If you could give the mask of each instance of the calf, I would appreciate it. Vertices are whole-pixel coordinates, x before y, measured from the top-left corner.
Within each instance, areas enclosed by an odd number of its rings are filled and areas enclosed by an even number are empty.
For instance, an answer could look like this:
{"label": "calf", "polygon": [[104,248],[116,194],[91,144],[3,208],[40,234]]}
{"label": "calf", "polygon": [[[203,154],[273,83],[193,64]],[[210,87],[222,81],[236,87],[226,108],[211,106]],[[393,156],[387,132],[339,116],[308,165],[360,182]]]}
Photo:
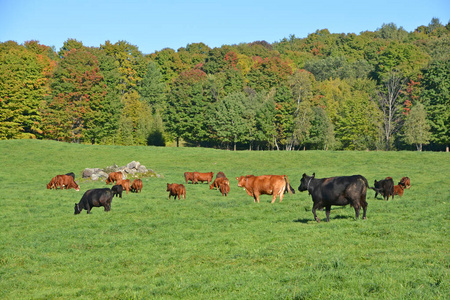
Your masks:
{"label": "calf", "polygon": [[319,209],[326,208],[326,212],[327,222],[329,222],[329,217],[332,204],[333,205],[344,206],[348,204],[354,207],[356,220],[357,218],[358,220],[361,207],[363,208],[363,219],[366,219],[366,212],[367,208],[366,195],[368,184],[366,178],[360,175],[346,176],[317,179],[315,179],[315,173],[311,176],[303,174],[300,185],[298,189],[301,192],[308,191],[311,196],[314,203],[312,210],[315,220],[320,223],[320,219],[316,216],[316,210]]}
{"label": "calf", "polygon": [[106,180],[106,184],[112,183],[116,182],[116,183],[121,180],[123,180],[123,174],[120,172],[111,172],[110,174],[109,172],[108,178]]}
{"label": "calf", "polygon": [[[271,204],[275,202],[278,195],[280,196],[280,202],[282,201],[284,193],[286,186],[289,186],[289,178],[285,175],[264,175],[260,176],[249,175],[245,176],[235,177],[238,182],[238,187],[243,187],[247,194],[253,197],[255,202],[259,202],[259,196],[263,194],[273,195]],[[290,189],[289,188],[289,193],[292,193]]]}
{"label": "calf", "polygon": [[374,187],[369,187],[375,191],[375,199],[377,196],[379,192],[382,196],[383,196],[384,200],[388,201],[390,196],[392,196],[392,201],[394,198],[394,183],[392,177],[387,177],[384,179],[379,181],[375,180],[374,183]]}
{"label": "calf", "polygon": [[103,206],[105,211],[110,211],[113,196],[113,192],[108,188],[102,188],[100,189],[92,189],[85,192],[81,199],[79,203],[75,203],[75,214],[80,214],[83,209],[87,210],[88,215],[93,207],[99,207]]}
{"label": "calf", "polygon": [[143,187],[143,183],[141,179],[135,179],[132,184],[131,189],[132,192],[140,193]]}
{"label": "calf", "polygon": [[198,172],[194,172],[194,178],[193,183],[198,183],[199,181],[203,183],[205,180],[208,184],[212,181],[214,173],[213,172],[203,173]]}
{"label": "calf", "polygon": [[114,185],[111,190],[112,190],[113,194],[113,197],[115,194],[116,198],[118,195],[121,199],[122,197],[123,188],[122,185]]}
{"label": "calf", "polygon": [[172,195],[176,199],[177,195],[179,200],[181,199],[181,194],[183,197],[183,199],[185,199],[186,193],[185,188],[183,184],[179,184],[173,183],[171,184],[167,183],[167,190],[169,193],[169,200]]}

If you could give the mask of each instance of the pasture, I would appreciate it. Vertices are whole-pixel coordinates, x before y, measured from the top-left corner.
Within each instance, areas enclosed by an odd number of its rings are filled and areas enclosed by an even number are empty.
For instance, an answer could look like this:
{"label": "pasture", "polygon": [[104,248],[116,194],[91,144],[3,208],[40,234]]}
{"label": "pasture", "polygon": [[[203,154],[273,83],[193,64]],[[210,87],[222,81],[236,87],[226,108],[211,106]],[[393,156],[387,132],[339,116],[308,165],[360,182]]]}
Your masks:
{"label": "pasture", "polygon": [[[214,149],[102,146],[96,146],[32,140],[0,140],[0,238],[0,299],[335,299],[448,299],[450,294],[449,278],[450,250],[449,228],[450,208],[450,153],[409,152],[253,151],[234,152]],[[322,223],[316,223],[311,212],[312,201],[307,192],[299,193],[298,188],[302,173],[313,174],[318,178],[357,174],[365,176],[372,187],[374,181],[391,175],[396,183],[404,176],[410,177],[412,186],[402,197],[386,202],[369,189],[367,220],[354,220],[354,208],[332,206],[329,224],[325,222],[325,211],[317,212]],[[124,165],[134,160],[159,173],[161,178],[143,178],[144,187],[141,194],[130,193],[113,199],[110,213],[94,207],[90,214],[74,215],[74,207],[87,189],[107,187],[105,181],[92,182],[80,179],[84,168],[103,168],[113,164]],[[285,195],[283,202],[271,204],[271,196],[263,195],[259,204],[238,187],[236,177],[249,174],[286,174],[297,193]],[[184,171],[224,172],[230,180],[231,192],[226,198],[205,184],[186,184],[186,200],[168,200],[167,183],[184,183]],[[54,175],[74,172],[81,190],[47,190],[46,185]]]}

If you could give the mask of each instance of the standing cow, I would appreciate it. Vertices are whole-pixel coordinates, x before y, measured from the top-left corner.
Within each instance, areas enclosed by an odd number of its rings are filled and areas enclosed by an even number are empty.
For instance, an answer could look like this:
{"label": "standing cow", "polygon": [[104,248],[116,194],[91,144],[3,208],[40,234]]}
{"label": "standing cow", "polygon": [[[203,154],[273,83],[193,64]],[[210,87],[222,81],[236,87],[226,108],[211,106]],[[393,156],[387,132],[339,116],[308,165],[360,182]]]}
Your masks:
{"label": "standing cow", "polygon": [[173,183],[171,184],[167,183],[167,190],[169,193],[169,200],[171,196],[174,196],[174,200],[178,196],[179,201],[183,195],[183,199],[186,199],[186,192],[185,188],[183,184],[179,184]]}
{"label": "standing cow", "polygon": [[143,187],[143,183],[141,179],[134,179],[134,180],[131,187],[131,191],[133,192],[140,193]]}
{"label": "standing cow", "polygon": [[112,183],[116,182],[117,185],[117,182],[122,180],[123,179],[123,175],[122,172],[111,172],[110,174],[109,172],[108,178],[106,180],[106,184]]}
{"label": "standing cow", "polygon": [[[259,196],[263,194],[273,195],[271,204],[275,202],[278,194],[280,198],[280,202],[282,201],[286,187],[289,186],[289,178],[285,175],[264,175],[260,176],[249,175],[245,176],[235,177],[238,182],[238,187],[243,187],[247,193],[249,195],[253,197],[255,202],[259,203]],[[290,189],[288,189],[289,193],[292,193]]]}
{"label": "standing cow", "polygon": [[358,220],[361,207],[363,208],[363,219],[366,219],[367,204],[366,200],[366,196],[368,185],[367,179],[360,175],[346,176],[316,179],[315,177],[315,173],[311,176],[303,174],[300,185],[298,189],[301,192],[308,191],[311,196],[314,203],[312,210],[315,220],[320,223],[320,219],[316,216],[316,210],[319,209],[326,208],[327,223],[328,222],[331,208],[332,205],[343,206],[349,204],[354,207],[356,220],[357,218]]}
{"label": "standing cow", "polygon": [[379,181],[375,180],[374,183],[374,187],[369,187],[369,188],[374,190],[375,192],[375,199],[377,196],[379,192],[382,196],[383,196],[384,200],[388,201],[390,196],[392,196],[392,201],[394,198],[394,182],[392,178],[393,177],[387,177],[384,179]]}
{"label": "standing cow", "polygon": [[93,207],[99,207],[103,206],[105,211],[110,211],[112,199],[114,195],[110,188],[102,188],[100,189],[92,189],[85,192],[81,199],[79,203],[75,203],[75,214],[80,214],[83,209],[87,210],[88,215]]}

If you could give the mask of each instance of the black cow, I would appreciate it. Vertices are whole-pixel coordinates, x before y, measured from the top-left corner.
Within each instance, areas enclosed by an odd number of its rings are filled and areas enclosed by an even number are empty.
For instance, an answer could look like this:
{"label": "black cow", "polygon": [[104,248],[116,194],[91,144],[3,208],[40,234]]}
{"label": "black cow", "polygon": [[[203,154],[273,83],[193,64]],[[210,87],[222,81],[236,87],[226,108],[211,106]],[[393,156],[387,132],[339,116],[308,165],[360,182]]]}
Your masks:
{"label": "black cow", "polygon": [[361,207],[363,208],[363,219],[366,219],[367,204],[366,199],[366,195],[368,184],[366,178],[360,175],[346,176],[317,179],[315,177],[315,173],[311,176],[303,175],[298,190],[302,192],[307,190],[312,197],[313,202],[314,202],[312,210],[315,220],[320,223],[320,219],[316,216],[316,210],[319,209],[326,208],[327,223],[329,221],[329,217],[332,204],[333,205],[344,206],[348,204],[354,207],[356,216],[355,216],[358,220]]}
{"label": "black cow", "polygon": [[394,182],[392,178],[391,177],[387,177],[384,179],[379,181],[375,180],[374,183],[374,187],[369,187],[375,191],[375,199],[379,193],[382,195],[384,200],[388,201],[390,196],[392,196],[392,201],[394,198]]}
{"label": "black cow", "polygon": [[110,211],[113,196],[113,192],[108,188],[101,188],[99,189],[93,189],[86,191],[78,204],[75,204],[75,214],[80,214],[83,209],[87,210],[88,215],[92,207],[97,207],[104,206],[104,211]]}
{"label": "black cow", "polygon": [[118,195],[121,199],[122,197],[123,188],[122,185],[114,185],[111,190],[112,190],[113,194],[113,197],[115,194],[116,198]]}
{"label": "black cow", "polygon": [[64,174],[72,177],[73,177],[74,181],[75,179],[75,173],[71,172],[66,174]]}

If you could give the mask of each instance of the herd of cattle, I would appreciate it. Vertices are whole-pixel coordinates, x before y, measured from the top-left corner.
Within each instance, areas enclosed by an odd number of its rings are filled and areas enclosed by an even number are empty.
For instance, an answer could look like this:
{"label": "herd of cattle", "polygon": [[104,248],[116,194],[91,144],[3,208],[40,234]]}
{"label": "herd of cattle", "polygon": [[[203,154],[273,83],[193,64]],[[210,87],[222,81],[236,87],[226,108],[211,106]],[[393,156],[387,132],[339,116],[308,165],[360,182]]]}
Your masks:
{"label": "herd of cattle", "polygon": [[[402,196],[405,189],[411,188],[409,177],[403,177],[396,186],[391,176],[379,181],[374,180],[374,187],[370,187],[366,178],[360,175],[332,177],[316,179],[314,172],[311,177],[303,173],[298,189],[300,192],[307,191],[312,196],[313,204],[312,212],[316,221],[320,222],[315,211],[325,208],[328,223],[332,205],[342,206],[351,205],[354,209],[356,218],[358,220],[361,208],[363,209],[363,219],[366,219],[367,205],[366,196],[368,188],[375,190],[375,198],[379,194],[383,196],[384,200],[394,199],[394,195]],[[122,198],[122,191],[140,193],[143,187],[142,179],[136,179],[132,182],[128,179],[124,179],[122,172],[111,172],[106,180],[106,184],[115,184],[111,189],[107,188],[92,189],[85,192],[79,203],[75,203],[75,214],[79,214],[84,208],[89,214],[92,207],[103,206],[105,211],[110,211],[111,203],[114,196]],[[238,182],[237,186],[243,188],[258,204],[260,195],[272,195],[272,204],[279,197],[281,202],[286,191],[292,194],[296,191],[291,187],[287,175],[265,175],[259,176],[247,175],[235,178]],[[218,172],[215,179],[213,180],[214,173],[184,172],[185,184],[190,182],[194,184],[207,182],[211,189],[215,188],[221,192],[223,196],[227,196],[230,190],[230,182],[223,172]],[[81,190],[76,182],[74,172],[63,175],[56,175],[47,185],[47,189],[68,189],[72,188],[78,191]],[[176,199],[186,199],[186,189],[183,184],[167,183],[167,192]]]}

